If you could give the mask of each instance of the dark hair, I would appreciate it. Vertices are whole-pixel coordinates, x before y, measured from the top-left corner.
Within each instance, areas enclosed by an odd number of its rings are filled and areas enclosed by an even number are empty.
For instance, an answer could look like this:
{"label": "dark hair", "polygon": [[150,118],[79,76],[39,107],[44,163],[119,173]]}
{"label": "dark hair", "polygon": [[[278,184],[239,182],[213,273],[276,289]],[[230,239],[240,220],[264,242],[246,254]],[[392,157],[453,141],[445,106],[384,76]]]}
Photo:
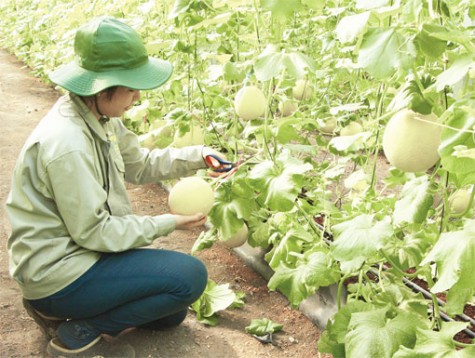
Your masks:
{"label": "dark hair", "polygon": [[[111,100],[113,95],[119,86],[113,86],[108,88],[107,88],[100,92],[105,93],[106,96],[109,101]],[[82,100],[86,103],[90,101],[94,101],[94,97],[98,94],[93,94],[95,95],[85,96],[79,96],[84,99]]]}

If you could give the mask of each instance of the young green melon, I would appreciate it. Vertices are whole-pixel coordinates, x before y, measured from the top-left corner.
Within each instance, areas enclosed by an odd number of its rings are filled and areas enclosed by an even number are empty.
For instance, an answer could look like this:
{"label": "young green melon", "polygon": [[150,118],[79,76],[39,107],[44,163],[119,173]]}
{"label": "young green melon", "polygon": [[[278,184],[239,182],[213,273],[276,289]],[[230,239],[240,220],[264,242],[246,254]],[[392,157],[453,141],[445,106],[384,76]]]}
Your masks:
{"label": "young green melon", "polygon": [[295,99],[300,100],[305,100],[309,99],[312,95],[313,91],[311,85],[309,81],[304,79],[299,79],[296,83],[292,90],[293,95]]}
{"label": "young green melon", "polygon": [[240,89],[237,93],[234,102],[234,106],[235,110],[239,117],[245,120],[253,120],[257,118],[262,116],[265,112],[266,103],[266,99],[262,91],[258,87],[254,86],[248,86]]}
{"label": "young green melon", "polygon": [[411,110],[405,109],[395,114],[389,121],[385,129],[382,142],[384,152],[389,162],[397,168],[405,172],[424,172],[435,164],[439,159],[438,148],[440,143],[441,127],[435,123],[437,118],[434,114],[424,115],[415,112]]}
{"label": "young green melon", "polygon": [[231,248],[235,248],[241,246],[247,241],[248,235],[248,228],[246,224],[244,223],[242,227],[233,235],[229,239],[225,240],[220,240],[226,247]]}
{"label": "young green melon", "polygon": [[177,182],[172,188],[169,193],[168,200],[170,211],[175,214],[184,215],[193,215],[197,213],[202,213],[207,215],[211,209],[214,203],[214,193],[210,184],[202,178],[196,177],[186,177]]}
{"label": "young green melon", "polygon": [[284,100],[280,102],[279,103],[278,108],[283,117],[291,116],[293,114],[298,110],[298,105],[296,101],[290,100]]}
{"label": "young green melon", "polygon": [[469,204],[471,194],[471,190],[465,189],[457,189],[449,198],[449,204],[451,211],[455,214],[460,214],[466,211],[467,208]]}
{"label": "young green melon", "polygon": [[351,123],[341,129],[340,134],[342,136],[349,136],[357,134],[361,132],[362,132],[363,129],[360,123],[356,122],[351,122]]}
{"label": "young green melon", "polygon": [[322,133],[327,134],[333,134],[335,131],[337,127],[337,119],[334,117],[332,117],[328,119],[322,122],[324,123],[320,125],[319,123],[318,128]]}

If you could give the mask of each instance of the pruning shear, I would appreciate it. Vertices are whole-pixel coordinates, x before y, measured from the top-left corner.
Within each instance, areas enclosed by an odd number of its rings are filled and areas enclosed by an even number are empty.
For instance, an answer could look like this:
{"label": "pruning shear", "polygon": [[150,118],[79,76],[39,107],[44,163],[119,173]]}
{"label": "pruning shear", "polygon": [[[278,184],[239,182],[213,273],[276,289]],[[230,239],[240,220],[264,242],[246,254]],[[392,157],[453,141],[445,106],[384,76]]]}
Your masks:
{"label": "pruning shear", "polygon": [[224,159],[214,154],[209,154],[205,156],[205,160],[206,162],[212,169],[215,172],[221,173],[228,172],[233,169],[236,165],[237,164],[232,162]]}

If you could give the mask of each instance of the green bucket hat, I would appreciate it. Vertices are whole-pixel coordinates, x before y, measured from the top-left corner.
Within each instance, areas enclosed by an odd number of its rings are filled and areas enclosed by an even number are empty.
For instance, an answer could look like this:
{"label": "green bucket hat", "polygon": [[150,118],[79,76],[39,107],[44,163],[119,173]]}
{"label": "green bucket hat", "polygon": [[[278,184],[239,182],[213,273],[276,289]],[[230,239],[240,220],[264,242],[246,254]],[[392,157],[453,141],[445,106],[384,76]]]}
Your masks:
{"label": "green bucket hat", "polygon": [[73,93],[83,96],[90,96],[112,86],[121,86],[138,90],[146,90],[158,87],[165,83],[170,77],[173,69],[170,62],[148,56],[145,46],[136,31],[119,20],[109,17],[100,17],[84,25],[77,31],[74,42],[75,60],[68,64],[62,66],[50,74],[50,80]]}

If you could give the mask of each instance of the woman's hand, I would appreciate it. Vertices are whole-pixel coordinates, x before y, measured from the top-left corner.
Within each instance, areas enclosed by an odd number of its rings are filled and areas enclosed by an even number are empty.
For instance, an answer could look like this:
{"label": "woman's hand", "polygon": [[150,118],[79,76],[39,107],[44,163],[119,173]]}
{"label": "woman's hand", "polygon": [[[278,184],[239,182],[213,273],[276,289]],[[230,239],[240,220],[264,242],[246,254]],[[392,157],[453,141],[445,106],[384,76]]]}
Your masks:
{"label": "woman's hand", "polygon": [[207,219],[207,216],[201,213],[197,213],[199,214],[191,215],[174,215],[176,223],[175,228],[179,230],[187,230],[204,225]]}

